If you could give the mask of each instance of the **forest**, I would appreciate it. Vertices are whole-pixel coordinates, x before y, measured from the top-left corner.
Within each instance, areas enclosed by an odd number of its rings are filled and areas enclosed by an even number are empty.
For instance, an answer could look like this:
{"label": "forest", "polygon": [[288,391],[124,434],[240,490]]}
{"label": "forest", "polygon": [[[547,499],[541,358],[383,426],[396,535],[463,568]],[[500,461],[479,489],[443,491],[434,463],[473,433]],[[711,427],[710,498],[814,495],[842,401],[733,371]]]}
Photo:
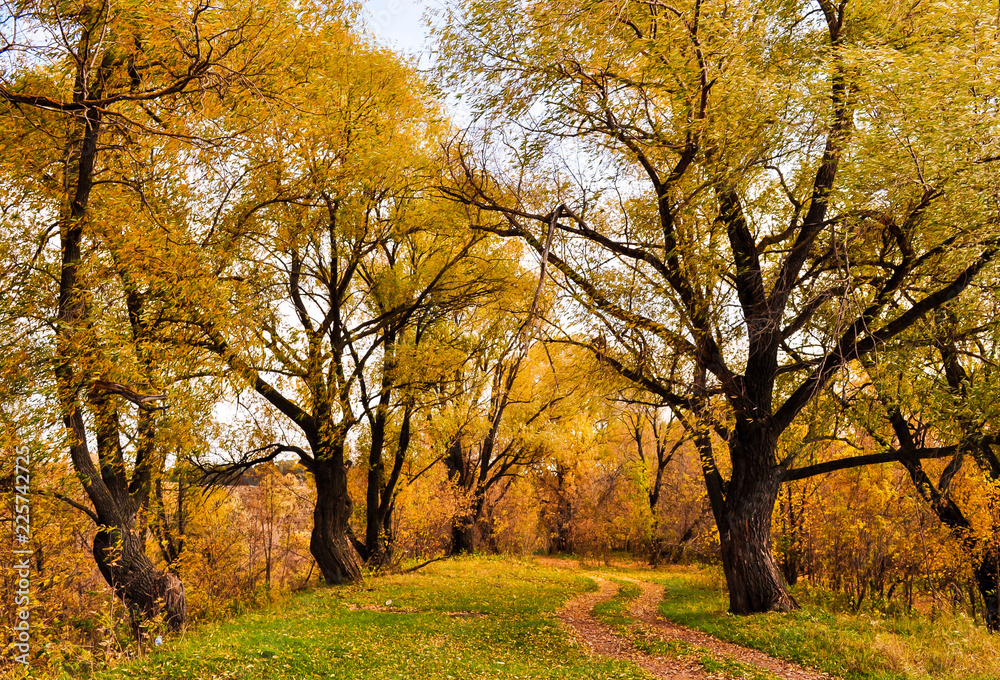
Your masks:
{"label": "forest", "polygon": [[[843,678],[1000,678],[1000,236],[1000,12],[984,0],[455,0],[429,5],[427,51],[419,58],[380,39],[372,8],[353,0],[0,0],[0,455],[3,669],[14,677],[801,678],[785,662]],[[329,609],[333,618],[302,634],[303,657],[282,667],[271,625],[304,625]],[[587,630],[617,634],[630,653],[602,651]],[[234,647],[214,662],[197,655],[225,636]],[[667,675],[666,663],[695,665],[691,675]],[[314,637],[361,650],[310,646]]]}

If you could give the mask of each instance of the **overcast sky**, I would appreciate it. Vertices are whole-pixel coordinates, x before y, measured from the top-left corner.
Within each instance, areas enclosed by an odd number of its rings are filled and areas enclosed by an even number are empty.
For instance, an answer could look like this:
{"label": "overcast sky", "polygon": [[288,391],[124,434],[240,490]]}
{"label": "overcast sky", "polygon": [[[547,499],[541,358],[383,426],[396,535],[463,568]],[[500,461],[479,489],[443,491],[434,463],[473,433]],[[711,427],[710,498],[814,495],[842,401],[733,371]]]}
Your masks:
{"label": "overcast sky", "polygon": [[409,55],[419,54],[427,50],[427,29],[424,17],[425,10],[432,6],[437,7],[441,6],[441,0],[366,0],[367,15],[365,22],[371,32],[383,43]]}

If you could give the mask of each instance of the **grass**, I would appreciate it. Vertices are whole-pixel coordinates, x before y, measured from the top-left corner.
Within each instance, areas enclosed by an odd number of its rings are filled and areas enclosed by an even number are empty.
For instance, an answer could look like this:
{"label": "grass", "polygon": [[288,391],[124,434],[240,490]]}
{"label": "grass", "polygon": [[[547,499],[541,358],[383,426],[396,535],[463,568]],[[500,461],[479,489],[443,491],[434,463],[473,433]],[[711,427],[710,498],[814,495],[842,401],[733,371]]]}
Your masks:
{"label": "grass", "polygon": [[[198,626],[141,659],[98,671],[67,667],[63,678],[89,677],[101,680],[212,680],[371,679],[418,678],[430,680],[531,679],[648,680],[648,675],[630,663],[594,659],[575,643],[553,614],[568,598],[596,587],[583,570],[577,573],[513,559],[475,557],[438,562],[417,573],[372,579],[358,585],[317,589],[282,599],[258,611],[225,621]],[[771,673],[688,642],[665,641],[629,616],[629,605],[642,591],[626,577],[658,582],[668,589],[659,610],[666,617],[683,625],[851,680],[1000,680],[1000,642],[961,616],[927,619],[829,611],[807,592],[795,592],[804,608],[794,613],[735,617],[727,615],[725,590],[716,570],[685,568],[663,570],[603,568],[620,584],[618,596],[595,606],[594,615],[631,639],[637,648],[649,654],[696,661],[713,677],[747,680],[773,680]]]}
{"label": "grass", "polygon": [[1000,642],[963,616],[943,616],[933,622],[923,617],[887,617],[882,615],[836,612],[820,606],[808,592],[802,589],[794,591],[803,609],[787,614],[764,614],[737,618],[727,613],[728,599],[721,577],[715,570],[674,569],[668,572],[646,572],[645,579],[666,585],[666,594],[659,611],[668,619],[726,640],[747,646],[851,680],[998,680],[1000,676]]}
{"label": "grass", "polygon": [[619,591],[614,597],[599,603],[593,608],[592,613],[598,620],[606,625],[614,627],[617,631],[628,633],[627,629],[634,621],[628,614],[628,606],[631,601],[639,597],[642,590],[634,583],[618,579],[613,579],[619,586]]}
{"label": "grass", "polygon": [[[511,560],[472,558],[440,562],[414,574],[373,579],[363,585],[325,588],[286,598],[260,611],[225,622],[204,625],[146,657],[90,676],[102,680],[180,680],[186,678],[202,680],[371,679],[417,678],[435,680],[486,678],[592,678],[596,680],[645,680],[649,677],[631,663],[594,660],[573,642],[552,614],[572,595],[593,588],[593,582],[574,574]],[[63,677],[81,677],[77,672]]]}

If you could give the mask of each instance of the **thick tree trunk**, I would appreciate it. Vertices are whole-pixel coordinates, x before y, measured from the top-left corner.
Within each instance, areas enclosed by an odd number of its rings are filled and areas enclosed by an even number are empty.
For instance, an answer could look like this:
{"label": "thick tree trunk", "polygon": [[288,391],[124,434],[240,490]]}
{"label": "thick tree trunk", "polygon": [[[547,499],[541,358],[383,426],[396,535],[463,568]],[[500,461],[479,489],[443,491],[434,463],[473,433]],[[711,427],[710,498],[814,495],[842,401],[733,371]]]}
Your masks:
{"label": "thick tree trunk", "polygon": [[468,513],[454,518],[452,525],[452,539],[451,554],[472,554],[476,547],[476,528],[481,522],[483,516],[484,502],[484,497],[477,492],[476,496]]}
{"label": "thick tree trunk", "polygon": [[727,488],[721,517],[717,517],[723,565],[730,594],[730,611],[735,614],[748,614],[772,611],[789,611],[799,606],[789,593],[773,554],[771,539],[771,523],[780,483],[779,472],[774,462],[774,441],[761,431],[741,432],[738,426],[731,442],[734,471]]}
{"label": "thick tree trunk", "polygon": [[1000,631],[1000,552],[995,545],[984,552],[975,568],[974,573],[977,585],[984,602],[984,620],[988,629],[994,633]]}
{"label": "thick tree trunk", "polygon": [[463,554],[471,554],[475,548],[475,522],[469,517],[464,516],[456,518],[453,522],[451,532],[452,538],[452,542],[450,551],[452,555]]}
{"label": "thick tree trunk", "polygon": [[[452,518],[451,533],[451,544],[449,553],[453,555],[462,554],[469,554],[474,551],[475,543],[474,526],[476,521],[470,509],[470,513],[460,514]],[[460,439],[456,438],[450,445],[448,454],[444,459],[449,478],[458,490],[467,489],[470,483],[468,466],[466,463],[464,451]]]}
{"label": "thick tree trunk", "polygon": [[337,446],[330,456],[316,456],[314,473],[317,493],[310,549],[327,584],[349,583],[358,580],[361,574],[357,554],[349,538],[349,524],[353,507],[347,488],[347,471],[344,463],[342,446]]}
{"label": "thick tree trunk", "polygon": [[183,584],[176,575],[156,569],[146,554],[143,539],[130,529],[123,527],[101,529],[94,538],[93,553],[100,571],[117,596],[123,600],[129,610],[134,630],[139,638],[141,634],[141,624],[161,614],[171,630],[179,630],[186,621],[186,598]]}

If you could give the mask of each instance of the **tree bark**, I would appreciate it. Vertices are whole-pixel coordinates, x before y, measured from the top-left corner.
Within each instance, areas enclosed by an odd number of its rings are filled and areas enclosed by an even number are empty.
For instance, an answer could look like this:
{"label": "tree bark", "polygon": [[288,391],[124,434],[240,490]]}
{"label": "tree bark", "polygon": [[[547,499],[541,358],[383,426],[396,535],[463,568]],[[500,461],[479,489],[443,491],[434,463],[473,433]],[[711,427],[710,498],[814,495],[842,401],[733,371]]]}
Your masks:
{"label": "tree bark", "polygon": [[186,621],[186,598],[182,583],[176,575],[156,569],[146,554],[143,539],[128,527],[106,527],[98,531],[93,544],[93,554],[100,571],[117,596],[125,602],[131,617],[133,629],[138,638],[142,635],[141,627],[143,622],[150,620],[163,612],[165,622],[171,630],[179,630]]}
{"label": "tree bark", "polygon": [[[449,478],[458,490],[468,491],[471,484],[470,473],[465,458],[465,454],[460,438],[456,437],[452,442],[447,455],[444,460]],[[473,553],[475,546],[474,525],[476,520],[471,517],[471,513],[462,513],[452,519],[450,555]]]}
{"label": "tree bark", "polygon": [[560,553],[569,552],[571,548],[570,533],[570,528],[572,517],[572,507],[566,486],[566,478],[569,470],[561,464],[556,463],[556,507],[553,529],[549,553]]}
{"label": "tree bark", "polygon": [[[90,455],[85,442],[74,442],[71,450],[76,465],[91,482],[85,488],[95,509],[94,518],[99,527],[93,545],[94,558],[102,575],[129,610],[133,629],[138,639],[143,636],[142,624],[162,613],[165,621],[172,630],[179,630],[186,621],[186,597],[182,583],[176,575],[157,569],[145,552],[145,530],[137,526],[138,511],[146,505],[153,484],[151,467],[141,461],[150,456],[151,438],[139,444],[140,452],[130,481],[127,477],[121,450],[118,414],[113,399],[92,386],[90,400],[94,414],[94,430],[97,447],[100,474],[83,460]],[[151,435],[152,421],[146,420],[147,436]]]}
{"label": "tree bark", "polygon": [[730,595],[730,612],[741,615],[771,611],[788,611],[798,608],[798,604],[790,594],[774,557],[771,540],[771,523],[780,483],[780,472],[774,462],[775,439],[760,428],[743,428],[738,425],[733,434],[733,474],[726,490],[722,516],[717,518],[723,564]]}
{"label": "tree bark", "polygon": [[350,522],[353,506],[347,488],[347,470],[344,459],[343,442],[324,448],[313,448],[318,453],[327,453],[315,456],[314,469],[317,495],[314,511],[314,521],[309,548],[327,584],[349,583],[358,580],[361,575],[357,554],[349,538]]}
{"label": "tree bark", "polygon": [[980,557],[975,567],[974,571],[977,587],[984,601],[984,620],[989,631],[993,633],[1000,631],[1000,552],[995,545],[991,545]]}
{"label": "tree bark", "polygon": [[[186,600],[183,586],[177,576],[157,570],[145,553],[144,539],[134,529],[139,508],[143,505],[150,489],[152,469],[138,461],[131,480],[127,479],[124,463],[121,459],[117,414],[104,395],[94,388],[92,376],[78,376],[74,365],[76,356],[87,347],[80,339],[91,323],[87,289],[80,279],[84,230],[93,178],[102,113],[95,109],[87,109],[83,121],[83,131],[78,150],[71,146],[70,157],[76,156],[75,166],[69,171],[73,181],[69,211],[60,224],[62,260],[56,328],[56,356],[55,375],[63,421],[69,436],[70,457],[94,508],[91,517],[100,527],[93,544],[94,558],[104,578],[130,611],[134,631],[139,635],[142,621],[164,611],[169,628],[177,631],[186,621]],[[79,396],[82,385],[91,383],[90,397],[95,408],[98,452],[100,471],[95,469],[88,445],[87,426]]]}
{"label": "tree bark", "polygon": [[454,555],[463,554],[471,554],[474,550],[475,546],[474,533],[474,524],[467,518],[463,517],[455,520],[452,526],[452,543],[450,552]]}

